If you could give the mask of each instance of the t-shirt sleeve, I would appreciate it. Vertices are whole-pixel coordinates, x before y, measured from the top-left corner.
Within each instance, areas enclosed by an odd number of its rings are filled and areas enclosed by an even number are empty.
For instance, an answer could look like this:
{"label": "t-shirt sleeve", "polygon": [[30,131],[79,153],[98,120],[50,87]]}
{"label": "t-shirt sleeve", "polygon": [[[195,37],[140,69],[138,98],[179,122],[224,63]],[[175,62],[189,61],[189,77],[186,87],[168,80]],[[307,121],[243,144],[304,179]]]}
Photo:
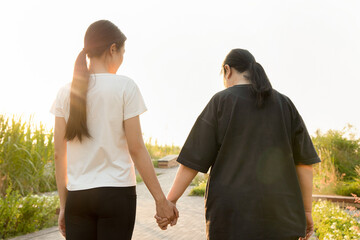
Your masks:
{"label": "t-shirt sleeve", "polygon": [[218,152],[219,146],[217,142],[217,133],[216,129],[217,125],[216,120],[216,108],[211,100],[210,102],[198,118],[195,123],[181,151],[177,160],[180,163],[188,167],[201,172],[206,173],[210,167],[214,164]]}
{"label": "t-shirt sleeve", "polygon": [[317,163],[321,161],[315,149],[310,136],[307,130],[304,122],[302,118],[296,109],[293,105],[295,115],[293,119],[292,127],[293,137],[293,152],[294,160],[296,165],[302,164],[309,165]]}
{"label": "t-shirt sleeve", "polygon": [[138,87],[135,83],[131,81],[128,85],[124,94],[124,120],[126,120],[139,115],[145,112],[147,109],[141,93]]}
{"label": "t-shirt sleeve", "polygon": [[65,98],[64,100],[65,95],[64,92],[64,87],[59,90],[55,99],[50,109],[50,113],[51,113],[57,117],[65,117],[64,102]]}

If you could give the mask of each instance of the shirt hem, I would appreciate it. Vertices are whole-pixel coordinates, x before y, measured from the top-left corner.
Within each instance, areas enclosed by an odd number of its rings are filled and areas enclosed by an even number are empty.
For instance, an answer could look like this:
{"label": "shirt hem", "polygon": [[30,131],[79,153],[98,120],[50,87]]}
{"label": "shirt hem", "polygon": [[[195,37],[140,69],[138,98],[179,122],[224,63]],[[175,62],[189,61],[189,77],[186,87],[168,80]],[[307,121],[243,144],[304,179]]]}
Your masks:
{"label": "shirt hem", "polygon": [[136,184],[130,184],[132,183],[127,184],[111,183],[103,183],[105,184],[88,185],[76,185],[68,186],[66,187],[68,191],[73,191],[84,190],[96,188],[101,187],[129,187],[136,186]]}
{"label": "shirt hem", "polygon": [[178,157],[177,162],[179,163],[194,170],[204,173],[207,173],[208,171],[208,169],[206,169],[195,164],[184,159],[179,159]]}
{"label": "shirt hem", "polygon": [[146,106],[145,108],[131,114],[129,114],[125,116],[124,115],[124,120],[126,120],[137,116],[142,114],[143,113],[147,111],[147,110]]}
{"label": "shirt hem", "polygon": [[56,113],[52,111],[49,111],[50,113],[57,117],[64,117],[64,115]]}
{"label": "shirt hem", "polygon": [[299,160],[294,164],[299,165],[303,164],[306,165],[310,165],[315,164],[321,162],[320,158],[319,157],[316,157],[312,158]]}

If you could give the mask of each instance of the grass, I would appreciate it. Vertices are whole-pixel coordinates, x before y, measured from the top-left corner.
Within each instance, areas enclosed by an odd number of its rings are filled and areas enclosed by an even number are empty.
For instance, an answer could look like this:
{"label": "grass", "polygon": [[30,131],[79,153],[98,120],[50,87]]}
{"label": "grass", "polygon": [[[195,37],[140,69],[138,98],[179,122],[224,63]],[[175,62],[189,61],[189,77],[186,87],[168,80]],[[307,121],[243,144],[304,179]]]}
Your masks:
{"label": "grass", "polygon": [[6,192],[7,187],[11,185],[14,190],[18,190],[23,197],[29,193],[36,193],[52,191],[56,190],[56,185],[54,171],[54,157],[53,134],[52,130],[47,131],[41,123],[36,125],[33,122],[31,117],[28,121],[24,121],[19,117],[12,116],[12,119],[0,114],[0,196],[4,196]]}
{"label": "grass", "polygon": [[149,139],[145,141],[145,145],[151,157],[151,159],[155,160],[156,162],[154,165],[158,162],[156,161],[158,160],[168,155],[175,155],[180,153],[180,148],[179,146],[171,145],[159,145],[156,139],[155,139],[154,143],[152,138],[149,138]]}

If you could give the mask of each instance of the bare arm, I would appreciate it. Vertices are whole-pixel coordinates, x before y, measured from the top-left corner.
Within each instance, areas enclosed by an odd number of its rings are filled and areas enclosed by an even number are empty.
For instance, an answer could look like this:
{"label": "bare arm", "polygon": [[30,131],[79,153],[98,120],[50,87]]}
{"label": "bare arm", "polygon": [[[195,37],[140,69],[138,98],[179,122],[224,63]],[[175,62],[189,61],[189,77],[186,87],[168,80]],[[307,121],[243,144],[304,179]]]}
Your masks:
{"label": "bare arm", "polygon": [[67,143],[64,138],[66,129],[66,123],[64,117],[56,117],[55,120],[54,138],[55,158],[55,170],[56,182],[59,196],[60,200],[60,212],[58,220],[60,231],[64,237],[65,235],[65,225],[64,214],[67,195],[67,191],[66,187],[67,183]]}
{"label": "bare arm", "polygon": [[312,208],[312,197],[313,177],[313,170],[312,165],[296,165],[296,170],[300,185],[300,186],[302,193],[303,203],[304,201],[305,212],[311,212]]}
{"label": "bare arm", "polygon": [[198,171],[195,170],[187,167],[183,165],[180,165],[173,184],[171,189],[167,196],[168,200],[174,203],[176,203],[179,198],[180,198],[195,176],[197,175]]}
{"label": "bare arm", "polygon": [[[169,193],[168,194],[167,199],[173,203],[176,204],[177,200],[180,198],[195,176],[197,175],[198,171],[192,169],[185,166],[181,164],[178,170],[172,186]],[[164,230],[165,229],[166,229],[169,222],[167,219],[162,218],[158,216],[155,216],[156,219],[159,227]]]}
{"label": "bare arm", "polygon": [[296,170],[300,185],[304,205],[307,224],[306,234],[306,238],[304,239],[308,239],[312,234],[314,229],[313,222],[311,214],[312,208],[312,198],[313,176],[313,169],[312,165],[296,165]]}
{"label": "bare arm", "polygon": [[154,169],[149,155],[144,143],[142,136],[140,123],[138,115],[135,117],[131,118],[124,121],[125,132],[127,140],[129,151],[133,161],[147,187],[155,200],[157,212],[157,215],[169,219],[173,220],[178,217],[178,213],[176,207],[170,202],[166,198],[162,190],[158,180]]}

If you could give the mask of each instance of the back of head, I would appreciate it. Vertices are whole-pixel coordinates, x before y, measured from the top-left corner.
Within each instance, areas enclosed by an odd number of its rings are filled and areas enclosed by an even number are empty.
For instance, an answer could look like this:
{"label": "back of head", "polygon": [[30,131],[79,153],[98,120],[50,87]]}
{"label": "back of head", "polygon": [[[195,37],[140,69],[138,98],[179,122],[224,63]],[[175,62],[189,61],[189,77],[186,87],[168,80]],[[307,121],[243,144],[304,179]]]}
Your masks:
{"label": "back of head", "polygon": [[253,91],[256,96],[256,104],[258,107],[262,107],[266,99],[272,93],[272,87],[270,82],[262,66],[258,63],[256,61],[254,57],[248,50],[242,49],[232,49],[228,54],[225,59],[222,66],[225,72],[225,65],[229,65],[229,67],[236,69],[240,73],[247,71],[249,72]]}
{"label": "back of head", "polygon": [[111,45],[115,43],[118,50],[123,46],[126,39],[125,35],[121,32],[117,26],[108,20],[100,20],[91,24],[87,30],[84,39],[84,47],[78,56],[75,63],[70,96],[70,113],[68,121],[67,121],[65,137],[68,141],[72,140],[77,137],[81,142],[83,136],[87,137],[91,137],[87,126],[86,103],[87,93],[90,74],[87,65],[86,54],[90,59],[93,57],[100,57]]}

